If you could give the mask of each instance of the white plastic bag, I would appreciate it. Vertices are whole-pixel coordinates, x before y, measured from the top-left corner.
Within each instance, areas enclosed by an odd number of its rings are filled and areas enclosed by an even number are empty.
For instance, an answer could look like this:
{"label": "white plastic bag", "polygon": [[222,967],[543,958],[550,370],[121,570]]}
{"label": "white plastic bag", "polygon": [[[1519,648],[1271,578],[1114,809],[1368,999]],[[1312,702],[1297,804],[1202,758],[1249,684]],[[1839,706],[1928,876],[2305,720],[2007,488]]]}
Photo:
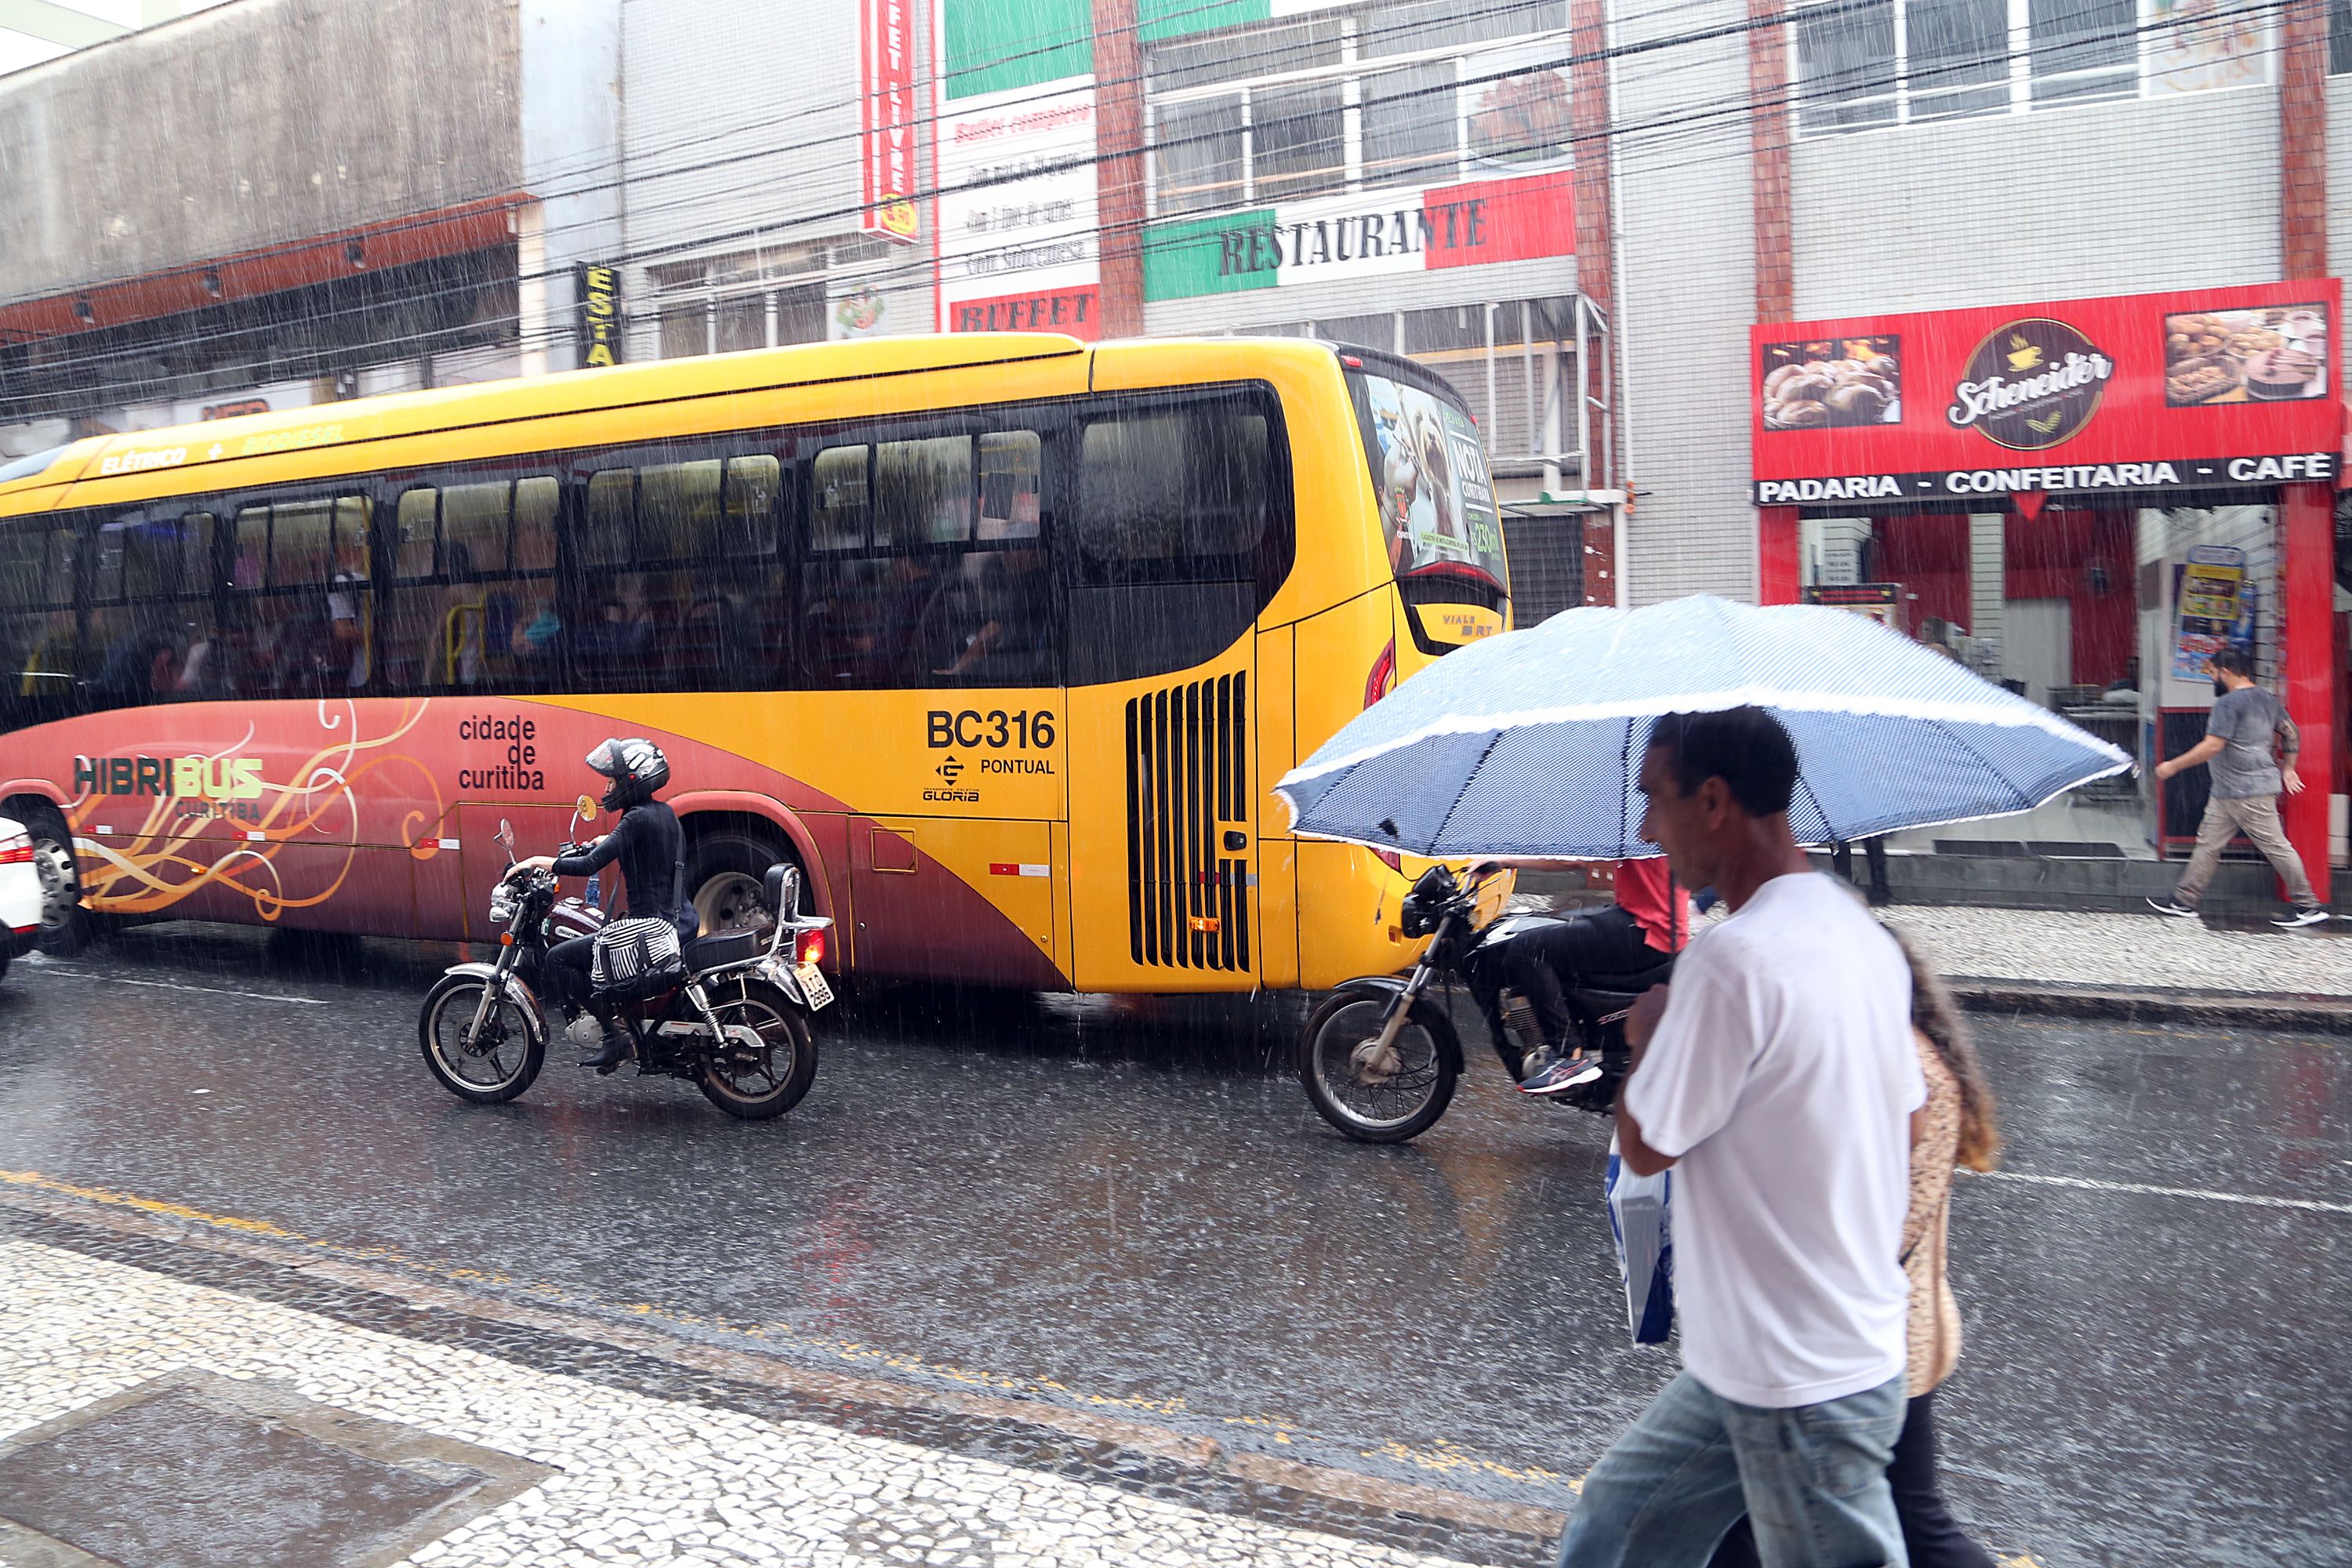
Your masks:
{"label": "white plastic bag", "polygon": [[1625,1291],[1629,1332],[1636,1344],[1657,1344],[1667,1340],[1673,1319],[1672,1268],[1673,1257],[1670,1215],[1671,1170],[1643,1177],[1623,1165],[1613,1134],[1603,1180],[1621,1278]]}

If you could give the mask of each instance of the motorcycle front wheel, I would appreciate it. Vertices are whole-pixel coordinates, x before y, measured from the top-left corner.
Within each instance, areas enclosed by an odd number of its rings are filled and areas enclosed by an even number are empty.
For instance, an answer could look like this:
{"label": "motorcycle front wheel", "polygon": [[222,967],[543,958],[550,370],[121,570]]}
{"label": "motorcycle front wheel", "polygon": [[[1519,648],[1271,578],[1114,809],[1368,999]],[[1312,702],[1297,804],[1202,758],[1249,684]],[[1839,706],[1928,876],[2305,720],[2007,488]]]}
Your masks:
{"label": "motorcycle front wheel", "polygon": [[502,1103],[520,1095],[533,1081],[545,1063],[545,1030],[512,995],[500,995],[489,1010],[479,1036],[468,1045],[465,1037],[478,1013],[488,981],[480,974],[446,974],[430,990],[419,1014],[420,1047],[426,1064],[445,1089],[478,1105]]}
{"label": "motorcycle front wheel", "polygon": [[1415,999],[1385,1054],[1378,1048],[1379,1037],[1396,993],[1389,988],[1360,985],[1341,988],[1317,1008],[1303,1029],[1297,1064],[1301,1082],[1319,1115],[1349,1138],[1365,1142],[1401,1142],[1417,1136],[1443,1116],[1454,1092],[1463,1063],[1458,1040],[1444,1014],[1424,996]]}
{"label": "motorcycle front wheel", "polygon": [[812,1085],[817,1066],[816,1046],[801,1009],[776,987],[762,981],[737,979],[712,987],[711,1006],[724,1037],[707,1049],[697,1080],[703,1093],[716,1107],[741,1120],[764,1120],[782,1115],[798,1104]]}

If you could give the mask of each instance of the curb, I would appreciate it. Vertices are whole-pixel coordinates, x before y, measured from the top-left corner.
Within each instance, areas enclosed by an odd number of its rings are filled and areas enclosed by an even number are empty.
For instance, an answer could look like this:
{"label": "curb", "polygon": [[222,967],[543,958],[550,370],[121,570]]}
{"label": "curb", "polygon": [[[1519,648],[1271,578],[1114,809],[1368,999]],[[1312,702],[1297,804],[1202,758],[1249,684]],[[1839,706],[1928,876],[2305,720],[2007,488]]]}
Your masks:
{"label": "curb", "polygon": [[2251,994],[2171,989],[2112,987],[1953,976],[1947,983],[1956,1000],[1970,1012],[2002,1013],[2115,1022],[2158,1022],[2352,1036],[2352,997],[2314,994]]}

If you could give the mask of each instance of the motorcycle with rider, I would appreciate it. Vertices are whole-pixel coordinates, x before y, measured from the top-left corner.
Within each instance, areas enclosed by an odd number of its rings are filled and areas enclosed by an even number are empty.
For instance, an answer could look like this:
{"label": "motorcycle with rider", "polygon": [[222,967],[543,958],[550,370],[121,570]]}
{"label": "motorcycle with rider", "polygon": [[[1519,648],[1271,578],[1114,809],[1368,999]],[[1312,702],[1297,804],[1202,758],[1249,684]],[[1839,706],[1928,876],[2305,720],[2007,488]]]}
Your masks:
{"label": "motorcycle with rider", "polygon": [[1308,1018],[1297,1047],[1296,1068],[1317,1111],[1349,1138],[1370,1142],[1406,1142],[1444,1115],[1465,1065],[1458,1034],[1432,987],[1461,980],[1486,1025],[1497,1056],[1523,1093],[1605,1115],[1631,1063],[1622,1024],[1639,994],[1670,980],[1674,958],[1691,933],[1691,904],[1660,858],[1617,863],[1611,906],[1573,915],[1496,913],[1486,907],[1505,871],[1552,867],[1553,861],[1487,861],[1461,877],[1442,864],[1424,870],[1404,899],[1398,921],[1404,936],[1429,939],[1412,970],[1403,976],[1366,976],[1340,984]]}
{"label": "motorcycle with rider", "polygon": [[[454,964],[428,993],[419,1016],[420,1047],[431,1071],[449,1091],[476,1103],[499,1103],[523,1093],[539,1073],[551,1040],[550,1006],[565,1030],[584,1013],[601,1026],[600,1049],[579,1064],[607,1076],[635,1059],[638,1071],[693,1080],[720,1110],[748,1120],[780,1116],[804,1097],[816,1071],[816,1049],[807,1019],[834,998],[820,964],[830,918],[802,914],[799,867],[781,861],[767,869],[761,897],[772,926],[702,936],[685,893],[683,830],[672,807],[655,797],[670,782],[669,763],[657,746],[638,737],[604,741],[585,759],[606,784],[601,807],[620,816],[612,831],[591,844],[568,843],[555,853],[516,859],[510,825],[499,829],[510,863],[491,894],[490,921],[501,928],[496,962]],[[561,878],[593,878],[617,863],[622,879],[622,912],[610,918],[591,900],[557,898]],[[594,811],[583,795],[572,827]]]}

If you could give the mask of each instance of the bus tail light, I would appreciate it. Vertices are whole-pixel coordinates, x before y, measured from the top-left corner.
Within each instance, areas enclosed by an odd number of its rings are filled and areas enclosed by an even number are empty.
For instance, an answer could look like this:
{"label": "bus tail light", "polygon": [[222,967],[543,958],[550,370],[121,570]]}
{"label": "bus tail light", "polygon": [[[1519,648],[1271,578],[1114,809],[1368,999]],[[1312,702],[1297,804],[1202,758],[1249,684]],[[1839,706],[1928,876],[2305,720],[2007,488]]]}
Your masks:
{"label": "bus tail light", "polygon": [[1365,687],[1364,708],[1369,709],[1394,689],[1396,685],[1396,645],[1392,637],[1370,668]]}
{"label": "bus tail light", "polygon": [[796,947],[796,963],[821,966],[826,952],[825,931],[821,928],[800,932]]}

